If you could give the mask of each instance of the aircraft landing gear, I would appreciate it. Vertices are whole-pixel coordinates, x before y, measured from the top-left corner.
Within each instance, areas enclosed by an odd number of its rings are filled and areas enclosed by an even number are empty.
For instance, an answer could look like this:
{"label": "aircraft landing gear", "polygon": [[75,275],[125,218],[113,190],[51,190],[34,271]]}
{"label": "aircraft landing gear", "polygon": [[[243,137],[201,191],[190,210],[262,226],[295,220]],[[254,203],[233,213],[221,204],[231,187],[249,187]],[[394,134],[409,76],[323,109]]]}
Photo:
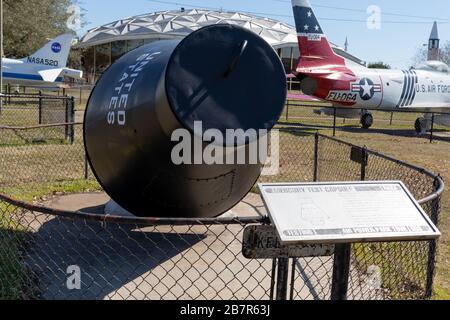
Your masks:
{"label": "aircraft landing gear", "polygon": [[428,120],[426,118],[422,117],[420,118],[418,118],[415,123],[415,130],[417,134],[425,134],[430,128],[429,129],[430,124]]}
{"label": "aircraft landing gear", "polygon": [[364,113],[361,117],[361,124],[362,128],[367,129],[368,129],[373,125],[374,119],[372,114],[370,113]]}

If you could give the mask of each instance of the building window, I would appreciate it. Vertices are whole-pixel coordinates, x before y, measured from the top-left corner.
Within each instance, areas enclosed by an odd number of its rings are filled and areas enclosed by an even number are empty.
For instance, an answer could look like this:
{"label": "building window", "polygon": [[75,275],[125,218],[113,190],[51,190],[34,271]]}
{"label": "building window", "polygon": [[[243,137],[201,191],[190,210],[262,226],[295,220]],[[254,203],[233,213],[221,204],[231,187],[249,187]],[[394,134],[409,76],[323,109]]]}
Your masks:
{"label": "building window", "polygon": [[111,43],[111,60],[112,64],[114,62],[127,52],[127,50],[126,41],[116,41]]}
{"label": "building window", "polygon": [[111,63],[111,43],[106,44],[100,45],[95,47],[96,49],[95,63],[96,65],[95,71],[98,76],[102,73],[108,68]]}
{"label": "building window", "polygon": [[94,81],[95,75],[95,47],[88,47],[90,48],[82,49],[82,59],[81,57],[82,68],[84,72],[84,76],[88,82],[88,83],[92,83]]}
{"label": "building window", "polygon": [[281,59],[285,69],[286,74],[290,74],[292,71],[292,48],[290,47],[286,47],[281,49]]}
{"label": "building window", "polygon": [[298,65],[300,57],[300,51],[298,47],[294,47],[293,50],[293,61],[292,70],[296,69]]}
{"label": "building window", "polygon": [[143,45],[144,44],[144,40],[142,39],[138,40],[128,40],[127,43],[127,51],[130,51],[135,49]]}
{"label": "building window", "polygon": [[144,44],[148,44],[156,41],[159,41],[159,39],[144,39]]}

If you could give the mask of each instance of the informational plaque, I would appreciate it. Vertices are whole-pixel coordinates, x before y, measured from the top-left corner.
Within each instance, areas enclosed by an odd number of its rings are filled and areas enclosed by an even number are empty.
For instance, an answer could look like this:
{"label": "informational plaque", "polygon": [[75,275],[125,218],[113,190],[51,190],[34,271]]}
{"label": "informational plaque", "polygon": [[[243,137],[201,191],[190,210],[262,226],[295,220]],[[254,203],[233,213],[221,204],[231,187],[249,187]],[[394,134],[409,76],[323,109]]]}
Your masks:
{"label": "informational plaque", "polygon": [[441,234],[414,198],[403,183],[398,181],[387,181],[385,182],[356,182],[322,183],[266,184],[260,184],[259,188],[271,219],[283,244],[347,243],[362,242],[397,241],[430,240],[438,238]]}

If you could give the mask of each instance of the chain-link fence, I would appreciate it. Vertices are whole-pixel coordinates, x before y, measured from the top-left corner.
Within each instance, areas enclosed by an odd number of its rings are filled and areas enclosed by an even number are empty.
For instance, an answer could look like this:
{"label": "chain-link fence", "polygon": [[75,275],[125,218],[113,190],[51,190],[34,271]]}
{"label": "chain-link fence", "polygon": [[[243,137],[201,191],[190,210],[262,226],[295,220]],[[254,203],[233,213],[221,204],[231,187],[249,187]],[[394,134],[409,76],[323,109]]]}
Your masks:
{"label": "chain-link fence", "polygon": [[62,97],[35,95],[13,94],[15,95],[3,95],[2,104],[0,107],[0,128],[8,128],[12,130],[5,130],[0,138],[0,145],[64,142],[72,143],[74,139],[74,131],[73,126],[68,124],[75,122],[74,99],[70,97]]}
{"label": "chain-link fence", "polygon": [[[329,130],[333,132],[333,136],[336,136],[337,131],[358,132],[365,132],[366,128],[370,128],[370,132],[375,132],[393,135],[406,136],[415,136],[428,137],[431,142],[435,140],[441,140],[448,141],[448,131],[447,120],[450,116],[450,113],[418,110],[412,109],[395,109],[397,110],[379,108],[367,109],[353,109],[346,107],[337,107],[327,102],[295,100],[288,99],[283,113],[279,121],[285,125],[295,125],[310,129],[325,130]],[[363,115],[369,116],[372,120],[363,120]],[[362,120],[366,123],[363,130]],[[373,122],[368,126],[367,122]]]}
{"label": "chain-link fence", "polygon": [[[288,272],[290,298],[298,300],[325,299],[334,298],[333,291],[337,284],[333,272],[337,260],[334,256],[286,260],[247,260],[242,254],[243,231],[249,225],[270,224],[261,202],[251,202],[253,216],[234,212],[234,216],[215,219],[190,220],[182,219],[154,219],[104,215],[104,205],[88,199],[102,196],[102,191],[90,172],[85,158],[81,125],[73,124],[73,142],[32,143],[34,136],[41,137],[43,128],[23,129],[29,139],[16,138],[19,143],[0,143],[0,298],[15,299],[230,299],[270,300],[277,296],[281,271]],[[436,224],[439,216],[439,197],[443,184],[440,178],[427,171],[368,150],[320,135],[310,135],[298,130],[280,130],[280,172],[275,176],[263,176],[259,182],[278,182],[362,180],[402,180],[421,203]],[[351,269],[349,283],[349,299],[425,299],[431,296],[436,254],[436,242],[419,242],[356,244],[352,246]],[[14,129],[0,126],[0,137],[9,136]],[[73,208],[73,197],[81,197],[82,207]]]}
{"label": "chain-link fence", "polygon": [[63,98],[68,96],[74,99],[75,107],[76,110],[84,110],[94,85],[72,83],[70,84],[66,84],[66,87],[62,88],[46,88],[29,86],[13,85],[5,84],[2,92],[8,95],[34,96],[59,97]]}

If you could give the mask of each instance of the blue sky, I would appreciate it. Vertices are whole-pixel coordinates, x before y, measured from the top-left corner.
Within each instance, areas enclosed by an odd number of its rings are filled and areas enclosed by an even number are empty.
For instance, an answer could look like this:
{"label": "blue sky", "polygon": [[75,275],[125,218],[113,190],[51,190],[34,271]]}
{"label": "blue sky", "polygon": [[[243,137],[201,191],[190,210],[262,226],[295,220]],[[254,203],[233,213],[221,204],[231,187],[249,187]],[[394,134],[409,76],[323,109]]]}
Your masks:
{"label": "blue sky", "polygon": [[[343,46],[347,35],[350,45],[349,51],[365,61],[385,61],[394,67],[405,68],[410,66],[418,49],[427,42],[434,20],[438,20],[441,42],[450,40],[450,4],[448,0],[432,0],[422,1],[400,0],[311,0],[322,27],[330,40],[339,45]],[[269,17],[294,25],[290,1],[286,0],[164,0],[168,2],[180,3],[179,5],[158,3],[150,0],[82,0],[82,6],[86,11],[86,18],[88,25],[78,32],[82,36],[86,30],[124,17],[157,11],[180,8],[184,3],[193,6],[201,6],[262,13]],[[370,5],[377,5],[381,10],[381,29],[369,30],[366,23],[369,15],[366,11]],[[346,10],[334,8],[324,8],[328,6],[345,8],[353,10]],[[401,15],[413,16],[415,17],[398,16]]]}

